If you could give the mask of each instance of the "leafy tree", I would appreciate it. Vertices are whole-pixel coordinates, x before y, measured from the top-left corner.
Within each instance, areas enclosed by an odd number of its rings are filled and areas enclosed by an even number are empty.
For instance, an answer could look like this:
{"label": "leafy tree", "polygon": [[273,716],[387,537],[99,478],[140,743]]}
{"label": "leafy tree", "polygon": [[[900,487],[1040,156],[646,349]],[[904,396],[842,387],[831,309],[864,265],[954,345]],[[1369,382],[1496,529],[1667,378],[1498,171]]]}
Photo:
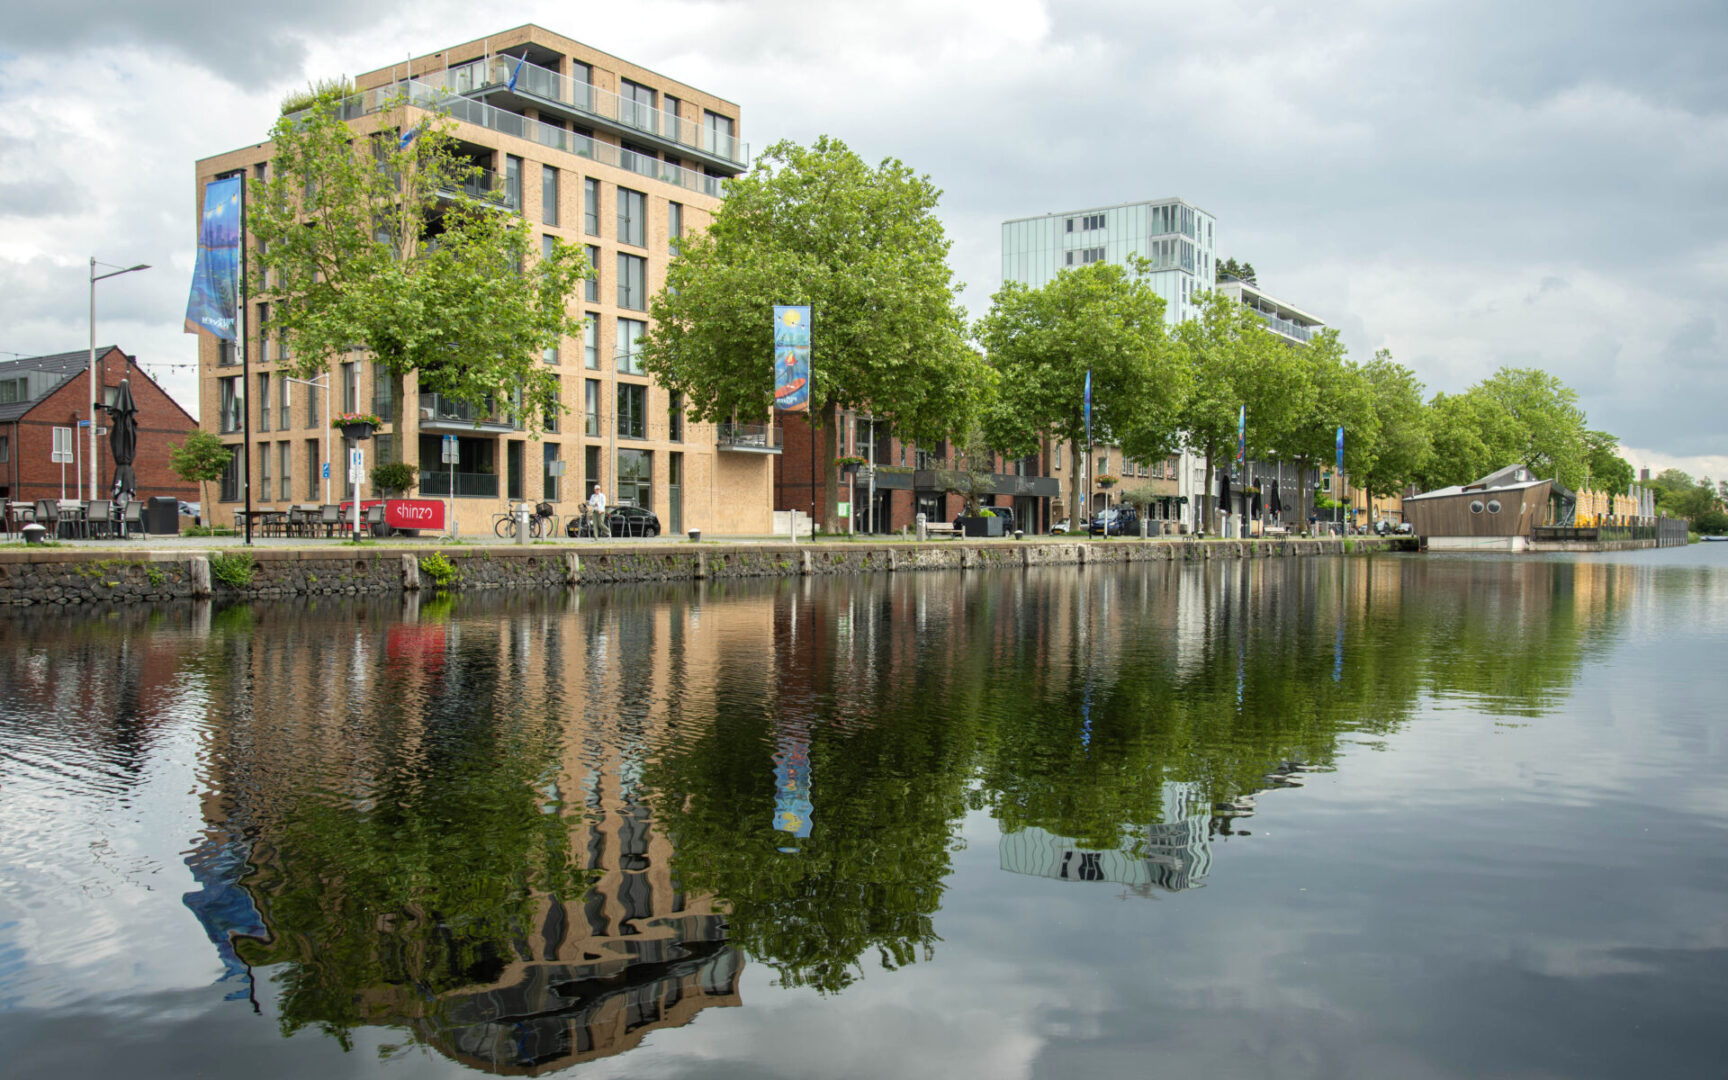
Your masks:
{"label": "leafy tree", "polygon": [[1577,406],[1577,393],[1550,373],[1534,369],[1503,368],[1471,390],[1499,404],[1512,419],[1521,448],[1516,458],[1492,466],[1497,469],[1515,463],[1527,464],[1537,476],[1556,477],[1573,489],[1583,484],[1587,462],[1585,414]]}
{"label": "leafy tree", "polygon": [[[691,417],[709,422],[765,418],[772,405],[771,306],[805,303],[813,305],[811,422],[822,430],[824,460],[834,460],[838,409],[866,408],[907,439],[931,444],[969,429],[989,388],[983,362],[964,341],[964,317],[946,260],[950,244],[935,213],[940,191],[895,158],[872,168],[840,141],[824,136],[808,148],[785,140],[764,151],[749,174],[728,183],[726,199],[707,230],[682,242],[681,254],[668,267],[667,288],[651,299],[652,328],[642,344],[643,366],[670,389],[683,394]],[[836,527],[836,477],[830,469],[825,480],[831,527]]]}
{"label": "leafy tree", "polygon": [[1232,277],[1257,287],[1257,274],[1252,264],[1244,261],[1239,263],[1232,257],[1217,264],[1216,270],[1218,278]]}
{"label": "leafy tree", "polygon": [[1456,395],[1437,394],[1429,405],[1432,451],[1421,473],[1421,485],[1430,489],[1469,482],[1505,466],[1516,456],[1517,433],[1511,416],[1498,402],[1472,392]]}
{"label": "leafy tree", "polygon": [[[1012,457],[1031,453],[1045,436],[1071,443],[1075,464],[1086,459],[1085,386],[1090,372],[1092,391],[1092,437],[1094,442],[1119,445],[1130,458],[1153,461],[1174,450],[1190,379],[1182,354],[1171,346],[1164,318],[1164,302],[1140,275],[1144,267],[1097,263],[1063,271],[1038,289],[1011,280],[994,295],[991,312],[977,324],[976,333],[1000,379],[987,419],[990,443]],[[1080,468],[1070,471],[1070,517],[1086,513],[1086,494],[1080,490]]]}
{"label": "leafy tree", "polygon": [[1246,407],[1248,452],[1251,459],[1270,456],[1280,435],[1296,420],[1313,395],[1300,350],[1275,338],[1253,312],[1241,304],[1216,293],[1206,297],[1198,316],[1182,323],[1175,331],[1193,378],[1193,387],[1179,420],[1188,446],[1205,457],[1207,482],[1201,520],[1210,522],[1216,499],[1212,481],[1214,467],[1234,458],[1240,411]]}
{"label": "leafy tree", "polygon": [[1618,454],[1618,440],[1609,433],[1601,431],[1586,431],[1585,436],[1586,460],[1591,488],[1617,495],[1627,494],[1637,475],[1631,464]]}
{"label": "leafy tree", "polygon": [[1303,364],[1312,395],[1290,425],[1277,435],[1273,444],[1280,457],[1296,465],[1298,473],[1297,520],[1306,521],[1307,472],[1312,467],[1324,467],[1334,460],[1337,427],[1345,428],[1345,469],[1353,475],[1369,472],[1378,446],[1379,433],[1371,386],[1361,367],[1350,360],[1336,330],[1328,329],[1314,336],[1305,347],[1293,351]]}
{"label": "leafy tree", "polygon": [[169,445],[170,466],[177,476],[186,482],[200,484],[204,520],[209,520],[210,506],[207,484],[221,479],[233,455],[220,438],[199,428],[188,431],[186,443]]}
{"label": "leafy tree", "polygon": [[1362,375],[1367,381],[1378,434],[1373,456],[1365,468],[1353,474],[1359,484],[1375,497],[1394,495],[1418,478],[1433,450],[1429,413],[1423,399],[1423,387],[1411,370],[1395,362],[1388,350],[1378,350],[1371,361],[1362,367]]}
{"label": "leafy tree", "polygon": [[1652,480],[1650,485],[1658,508],[1671,516],[1687,518],[1696,524],[1703,516],[1721,507],[1721,501],[1717,487],[1708,477],[1696,481],[1683,470],[1675,468],[1665,470]]}
{"label": "leafy tree", "polygon": [[269,179],[252,181],[247,218],[272,319],[300,374],[309,378],[355,347],[369,352],[389,372],[394,410],[388,419],[400,433],[407,405],[403,380],[413,373],[420,391],[438,393],[482,409],[504,401],[534,429],[559,407],[557,378],[541,363],[542,352],[582,327],[567,315],[567,303],[589,270],[579,248],[559,242],[531,258],[529,225],[509,207],[507,193],[485,190],[484,173],[460,152],[451,121],[435,112],[411,111],[405,103],[375,115],[399,125],[361,133],[340,119],[336,95],[325,92],[307,110],[281,118],[271,134],[276,148]]}

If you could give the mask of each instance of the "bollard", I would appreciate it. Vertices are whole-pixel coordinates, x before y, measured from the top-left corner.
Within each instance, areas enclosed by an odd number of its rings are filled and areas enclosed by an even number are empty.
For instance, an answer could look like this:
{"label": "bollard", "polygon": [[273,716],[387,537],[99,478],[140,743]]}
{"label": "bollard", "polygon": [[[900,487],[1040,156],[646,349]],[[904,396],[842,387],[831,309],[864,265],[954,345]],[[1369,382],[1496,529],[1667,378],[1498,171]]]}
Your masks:
{"label": "bollard", "polygon": [[416,592],[420,589],[420,569],[417,557],[411,553],[404,553],[401,558],[402,587],[405,591]]}
{"label": "bollard", "polygon": [[207,556],[192,556],[189,561],[189,569],[191,581],[191,590],[193,597],[198,598],[210,597],[212,593],[211,572]]}
{"label": "bollard", "polygon": [[580,580],[581,569],[579,555],[574,552],[570,552],[566,556],[565,579],[567,585],[577,585]]}
{"label": "bollard", "polygon": [[31,522],[23,527],[22,534],[26,543],[31,545],[42,544],[46,542],[48,537],[48,530],[39,523]]}
{"label": "bollard", "polygon": [[701,537],[701,529],[689,529],[688,534],[689,540],[694,543],[700,541]]}
{"label": "bollard", "polygon": [[916,540],[921,543],[926,542],[928,538],[926,513],[918,513],[915,520],[916,530]]}
{"label": "bollard", "polygon": [[529,509],[527,503],[520,503],[513,510],[516,520],[516,541],[519,546],[526,546],[529,542]]}

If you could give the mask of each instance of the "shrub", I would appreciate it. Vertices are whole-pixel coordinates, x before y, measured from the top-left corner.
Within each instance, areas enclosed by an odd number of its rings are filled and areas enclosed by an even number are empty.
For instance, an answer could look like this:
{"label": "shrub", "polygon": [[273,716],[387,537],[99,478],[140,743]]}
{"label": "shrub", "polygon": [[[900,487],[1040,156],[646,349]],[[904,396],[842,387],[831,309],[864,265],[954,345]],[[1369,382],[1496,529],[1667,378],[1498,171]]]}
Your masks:
{"label": "shrub", "polygon": [[391,493],[407,493],[417,487],[419,472],[417,466],[404,461],[394,461],[374,465],[370,471],[370,479],[375,490]]}
{"label": "shrub", "polygon": [[212,575],[214,579],[234,589],[243,589],[250,586],[254,577],[256,566],[251,556],[242,552],[213,554],[209,560]]}
{"label": "shrub", "polygon": [[434,552],[419,559],[420,572],[430,578],[435,586],[440,589],[447,588],[460,579],[460,572],[452,561],[441,552]]}

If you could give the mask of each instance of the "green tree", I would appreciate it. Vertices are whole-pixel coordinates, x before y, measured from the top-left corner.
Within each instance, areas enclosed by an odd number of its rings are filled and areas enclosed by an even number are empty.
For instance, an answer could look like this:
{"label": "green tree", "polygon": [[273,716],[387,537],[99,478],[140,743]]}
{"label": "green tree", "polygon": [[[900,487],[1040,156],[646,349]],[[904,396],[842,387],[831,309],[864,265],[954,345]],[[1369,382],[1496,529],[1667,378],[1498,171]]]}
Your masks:
{"label": "green tree", "polygon": [[1493,470],[1512,464],[1526,464],[1539,477],[1554,477],[1575,490],[1583,484],[1587,462],[1585,413],[1577,406],[1577,393],[1551,374],[1535,369],[1503,368],[1471,390],[1498,404],[1511,417],[1520,446],[1516,458],[1493,465]]}
{"label": "green tree", "polygon": [[194,428],[188,432],[186,440],[183,444],[169,444],[170,466],[177,476],[186,482],[200,484],[203,518],[208,522],[210,514],[207,485],[222,478],[233,454],[216,435]]}
{"label": "green tree", "polygon": [[1264,460],[1275,451],[1283,434],[1309,404],[1314,393],[1300,349],[1277,340],[1250,309],[1216,292],[1205,299],[1198,317],[1183,322],[1175,331],[1194,382],[1179,421],[1188,447],[1205,457],[1207,482],[1200,521],[1211,522],[1217,496],[1211,482],[1214,468],[1234,457],[1240,413],[1246,408],[1248,456]]}
{"label": "green tree", "polygon": [[[810,421],[823,432],[822,460],[834,460],[838,409],[866,408],[906,439],[929,443],[964,433],[976,419],[987,387],[982,360],[965,343],[964,316],[946,259],[951,245],[935,213],[940,190],[894,158],[872,168],[840,141],[824,136],[808,148],[785,140],[764,151],[749,174],[728,183],[725,200],[707,231],[683,240],[680,256],[669,264],[665,289],[651,299],[652,328],[642,344],[643,366],[670,389],[683,394],[691,417],[712,422],[765,419],[773,404],[771,313],[773,304],[813,305]],[[836,475],[828,469],[825,482],[831,527],[836,527]]]}
{"label": "green tree", "polygon": [[[543,352],[582,327],[567,315],[567,304],[589,269],[579,248],[555,241],[543,252],[531,253],[531,231],[511,200],[521,193],[492,189],[481,169],[463,155],[446,116],[400,104],[377,114],[379,129],[361,132],[340,119],[337,96],[326,92],[305,110],[282,118],[271,132],[275,150],[269,179],[251,181],[247,218],[263,288],[255,290],[271,304],[270,328],[279,332],[299,374],[310,377],[355,348],[364,349],[389,372],[394,430],[400,433],[406,406],[404,379],[414,374],[420,392],[435,392],[482,409],[506,406],[537,432],[543,417],[559,409],[557,379],[541,361]],[[398,448],[406,461],[415,448]]]}
{"label": "green tree", "polygon": [[1631,464],[1618,454],[1618,440],[1611,434],[1601,431],[1586,431],[1585,436],[1586,460],[1591,488],[1617,495],[1626,494],[1634,481],[1636,474]]}
{"label": "green tree", "polygon": [[1395,495],[1420,476],[1432,451],[1432,438],[1429,413],[1423,398],[1423,386],[1410,369],[1394,361],[1388,350],[1381,350],[1361,369],[1368,386],[1378,437],[1373,456],[1364,469],[1353,474],[1359,484],[1375,497]]}
{"label": "green tree", "polygon": [[1245,262],[1238,263],[1234,258],[1228,258],[1217,264],[1217,276],[1221,279],[1228,277],[1235,278],[1248,284],[1257,286],[1257,275],[1252,263]]}
{"label": "green tree", "polygon": [[[1097,263],[1064,271],[1037,289],[1010,280],[995,294],[991,310],[975,329],[998,376],[996,396],[987,415],[990,443],[1012,457],[1031,453],[1045,436],[1071,443],[1075,464],[1086,460],[1085,387],[1090,372],[1092,391],[1092,437],[1094,442],[1119,445],[1130,458],[1155,461],[1175,448],[1190,381],[1183,355],[1171,346],[1164,319],[1164,302],[1141,276],[1144,267]],[[1080,468],[1070,471],[1069,516],[1085,514],[1086,496],[1080,489]]]}
{"label": "green tree", "polygon": [[1295,352],[1304,367],[1312,395],[1291,423],[1276,436],[1274,445],[1279,457],[1294,464],[1298,470],[1297,521],[1306,521],[1307,471],[1313,467],[1325,468],[1334,461],[1337,427],[1345,428],[1345,470],[1353,475],[1370,471],[1379,443],[1379,431],[1371,385],[1360,366],[1350,360],[1336,330],[1328,329],[1314,336],[1308,344]]}
{"label": "green tree", "polygon": [[1429,489],[1470,482],[1505,466],[1517,455],[1518,433],[1512,417],[1498,402],[1473,392],[1454,395],[1436,394],[1429,406],[1432,451],[1419,475],[1422,486]]}

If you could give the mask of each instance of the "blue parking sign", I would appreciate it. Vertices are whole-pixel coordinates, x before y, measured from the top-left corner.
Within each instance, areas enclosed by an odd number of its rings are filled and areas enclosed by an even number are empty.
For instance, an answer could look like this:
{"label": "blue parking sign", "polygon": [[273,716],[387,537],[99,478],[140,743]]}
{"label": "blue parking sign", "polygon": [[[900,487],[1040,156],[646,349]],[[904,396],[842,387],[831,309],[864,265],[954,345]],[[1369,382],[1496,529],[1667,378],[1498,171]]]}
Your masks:
{"label": "blue parking sign", "polygon": [[330,465],[328,462],[324,462],[321,467],[321,479],[328,480],[330,477]]}

